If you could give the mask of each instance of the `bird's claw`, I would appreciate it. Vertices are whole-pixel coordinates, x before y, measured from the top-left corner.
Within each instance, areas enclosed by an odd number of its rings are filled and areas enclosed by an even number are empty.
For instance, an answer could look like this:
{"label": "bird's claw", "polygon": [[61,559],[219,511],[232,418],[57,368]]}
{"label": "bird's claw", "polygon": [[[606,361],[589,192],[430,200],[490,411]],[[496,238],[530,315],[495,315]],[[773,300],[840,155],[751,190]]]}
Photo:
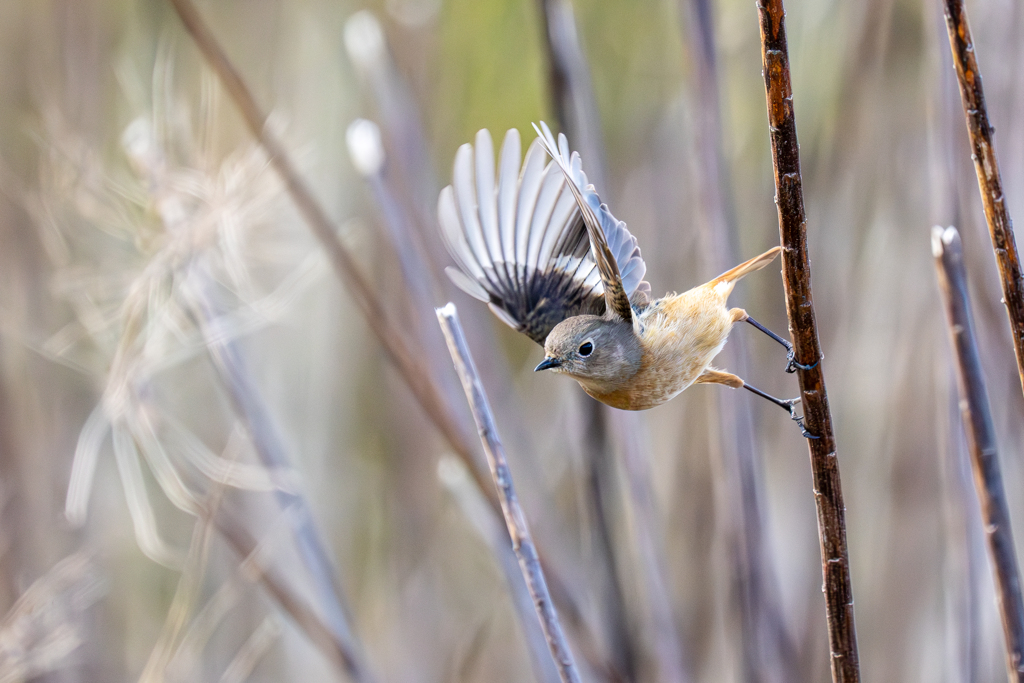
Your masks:
{"label": "bird's claw", "polygon": [[802,364],[796,361],[794,349],[790,347],[787,354],[787,360],[788,362],[784,372],[791,374],[794,373],[798,369],[806,371],[813,369],[820,363],[820,359],[814,363],[809,365]]}
{"label": "bird's claw", "polygon": [[821,437],[812,435],[806,428],[803,421],[805,416],[798,415],[796,411],[796,405],[802,401],[800,397],[784,401],[789,407],[791,419],[796,422],[800,429],[803,437],[809,439],[818,439]]}

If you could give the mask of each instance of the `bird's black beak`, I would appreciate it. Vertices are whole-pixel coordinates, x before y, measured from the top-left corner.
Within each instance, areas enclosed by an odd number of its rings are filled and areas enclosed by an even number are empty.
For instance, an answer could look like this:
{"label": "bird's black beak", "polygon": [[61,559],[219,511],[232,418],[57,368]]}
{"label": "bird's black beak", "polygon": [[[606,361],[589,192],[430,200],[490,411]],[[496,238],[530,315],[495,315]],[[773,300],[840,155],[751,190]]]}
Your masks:
{"label": "bird's black beak", "polygon": [[545,357],[543,361],[535,367],[535,372],[539,371],[558,367],[561,365],[561,361],[556,358],[550,357]]}

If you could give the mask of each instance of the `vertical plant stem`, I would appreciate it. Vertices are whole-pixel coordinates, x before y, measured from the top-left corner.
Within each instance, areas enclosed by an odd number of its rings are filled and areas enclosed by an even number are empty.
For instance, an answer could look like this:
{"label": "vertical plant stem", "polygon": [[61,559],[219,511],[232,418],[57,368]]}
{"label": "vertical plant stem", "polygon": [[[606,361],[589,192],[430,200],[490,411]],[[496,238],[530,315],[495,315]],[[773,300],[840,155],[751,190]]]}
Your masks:
{"label": "vertical plant stem", "polygon": [[587,164],[587,176],[607,200],[606,168],[600,121],[587,60],[579,40],[571,0],[538,0],[546,47],[551,98],[561,130],[569,136]]}
{"label": "vertical plant stem", "polygon": [[647,646],[657,666],[657,680],[663,683],[686,683],[693,680],[674,614],[669,580],[665,569],[664,546],[658,541],[665,536],[657,513],[655,495],[652,484],[654,477],[650,461],[650,447],[638,422],[639,417],[635,412],[617,411],[609,412],[620,441],[620,451],[629,488],[637,568],[642,577],[651,621]]}
{"label": "vertical plant stem", "polygon": [[594,546],[593,554],[596,560],[604,565],[608,589],[603,592],[606,613],[605,622],[609,637],[609,656],[627,681],[637,681],[638,648],[634,642],[630,619],[626,607],[624,573],[620,567],[616,553],[614,522],[622,513],[618,492],[615,455],[611,447],[609,423],[610,409],[590,397],[576,393],[583,417],[583,440],[587,486],[592,514],[591,530]]}
{"label": "vertical plant stem", "polygon": [[782,0],[758,0],[763,65],[781,241],[782,246],[783,276],[791,334],[797,361],[808,369],[797,369],[806,427],[813,438],[808,439],[821,554],[832,676],[834,682],[852,683],[860,680],[860,675],[843,499],[835,440],[827,396],[813,306],[799,156]]}
{"label": "vertical plant stem", "polygon": [[517,498],[512,478],[498,434],[494,418],[466,342],[454,304],[450,304],[435,310],[472,412],[498,493],[503,513],[515,552],[532,598],[546,639],[563,683],[580,683],[580,678],[573,656],[558,619],[526,520]]}
{"label": "vertical plant stem", "polygon": [[[753,425],[752,404],[747,397],[724,391],[718,393],[719,430],[724,444],[722,451],[726,492],[720,504],[729,524],[729,560],[734,576],[734,602],[741,630],[744,678],[749,683],[770,683],[797,680],[796,655],[780,605],[771,548],[766,538],[763,480],[759,467],[760,455]],[[733,207],[730,175],[722,144],[722,116],[712,0],[683,0],[681,10],[688,9],[686,43],[695,66],[693,80],[695,119],[693,142],[700,171],[697,176],[702,224],[706,226],[714,273],[723,272],[740,261],[737,245],[739,238]],[[727,365],[742,378],[747,376],[749,356],[743,335],[738,335],[728,344],[732,356]]]}
{"label": "vertical plant stem", "polygon": [[935,227],[932,233],[932,248],[946,311],[951,341],[956,357],[956,371],[962,419],[967,437],[975,483],[990,556],[992,563],[998,604],[1005,637],[1008,675],[1011,682],[1024,681],[1024,604],[1008,505],[1002,481],[992,416],[975,336],[960,238],[956,229]]}
{"label": "vertical plant stem", "polygon": [[[658,521],[655,509],[650,503],[651,473],[644,457],[635,452],[624,470],[631,495],[625,498],[632,505],[631,516],[637,519],[634,534],[638,560],[643,570],[642,582],[651,616],[653,638],[646,644],[630,628],[625,578],[619,567],[614,538],[614,501],[618,487],[615,464],[610,446],[611,436],[616,434],[623,445],[622,454],[628,462],[635,447],[636,432],[645,429],[638,416],[618,416],[608,407],[581,395],[581,407],[587,426],[588,476],[596,529],[596,545],[604,560],[611,589],[606,594],[607,612],[615,663],[627,679],[636,680],[639,656],[645,645],[655,661],[658,674],[664,681],[686,681],[684,642],[679,638],[668,593],[663,547],[655,530]],[[610,188],[605,184],[607,173],[600,121],[587,60],[578,36],[571,0],[540,0],[541,16],[545,30],[551,97],[561,130],[572,139],[586,161],[588,176],[607,200]]]}
{"label": "vertical plant stem", "polygon": [[[619,484],[611,443],[612,427],[610,417],[611,409],[581,394],[576,395],[585,425],[586,438],[583,443],[586,455],[589,503],[593,513],[593,530],[596,553],[603,563],[609,589],[604,591],[605,623],[609,636],[610,660],[626,680],[635,681],[641,645],[635,638],[627,608],[625,577],[620,569],[614,530]],[[593,90],[589,65],[578,35],[572,0],[537,0],[547,55],[549,96],[561,131],[567,135],[586,161],[588,176],[607,200],[609,192],[600,118]]]}
{"label": "vertical plant stem", "polygon": [[944,0],[944,11],[953,59],[958,80],[969,138],[986,220],[990,234],[1003,290],[1003,298],[1009,320],[1020,381],[1024,392],[1024,279],[1011,221],[1002,187],[1000,172],[992,140],[994,130],[989,121],[982,85],[982,81],[963,0]]}

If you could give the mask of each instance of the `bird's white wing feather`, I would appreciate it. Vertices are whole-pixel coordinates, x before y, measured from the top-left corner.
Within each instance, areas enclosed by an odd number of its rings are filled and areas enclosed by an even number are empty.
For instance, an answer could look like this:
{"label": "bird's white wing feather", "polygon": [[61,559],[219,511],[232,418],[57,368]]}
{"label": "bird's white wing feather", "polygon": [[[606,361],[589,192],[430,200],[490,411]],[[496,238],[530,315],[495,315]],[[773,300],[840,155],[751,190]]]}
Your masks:
{"label": "bird's white wing feather", "polygon": [[484,129],[477,134],[474,145],[462,145],[455,156],[452,185],[440,192],[438,211],[442,237],[458,268],[446,269],[453,282],[470,295],[487,302],[498,318],[542,344],[551,328],[565,318],[583,313],[601,313],[605,306],[602,283],[595,264],[583,220],[569,185],[556,163],[545,163],[547,155],[539,141],[534,140],[520,169],[520,136],[514,129],[505,136],[495,178],[494,149],[490,134]]}
{"label": "bird's white wing feather", "polygon": [[[600,230],[595,232],[591,239],[594,258],[600,267],[603,263],[600,256],[602,236],[614,263],[614,268],[602,269],[602,279],[614,282],[618,278],[627,300],[649,299],[650,285],[643,279],[647,269],[636,239],[629,231],[625,223],[616,219],[602,202],[594,187],[588,182],[579,154],[570,150],[564,133],[559,135],[557,144],[547,124],[541,121],[540,127],[534,127],[547,152],[562,171],[567,180],[573,184],[573,194],[581,209],[584,220],[591,220]],[[606,289],[610,283],[605,282]]]}

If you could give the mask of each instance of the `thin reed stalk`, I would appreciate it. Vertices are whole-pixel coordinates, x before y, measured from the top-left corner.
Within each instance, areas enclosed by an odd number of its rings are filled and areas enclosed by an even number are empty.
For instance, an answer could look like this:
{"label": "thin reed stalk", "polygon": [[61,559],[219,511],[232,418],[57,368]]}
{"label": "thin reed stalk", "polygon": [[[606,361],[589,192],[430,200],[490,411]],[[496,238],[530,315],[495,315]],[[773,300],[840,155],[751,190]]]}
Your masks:
{"label": "thin reed stalk", "polygon": [[[351,673],[358,668],[359,664],[347,641],[343,638],[284,581],[273,573],[263,564],[260,543],[236,515],[222,509],[212,516],[205,509],[201,513],[206,523],[212,523],[238,557],[249,563],[248,576],[251,580],[259,582],[274,601],[325,657],[340,670]],[[290,514],[287,509],[282,514]]]}
{"label": "thin reed stalk", "polygon": [[[394,364],[420,404],[459,456],[464,460],[483,491],[489,491],[485,477],[474,462],[473,450],[450,407],[442,398],[429,373],[412,351],[405,335],[389,319],[386,307],[358,268],[355,258],[339,239],[335,226],[295,167],[281,142],[266,126],[267,118],[257,104],[250,90],[190,0],[169,0],[209,65],[214,71],[238,108],[251,132],[264,148],[301,214],[327,254],[336,272],[389,358]],[[492,493],[489,497],[498,506]]]}
{"label": "thin reed stalk", "polygon": [[[349,126],[346,137],[353,163],[368,184],[381,214],[381,223],[397,258],[406,287],[398,290],[408,300],[404,308],[413,324],[415,337],[424,357],[431,359],[431,367],[437,367],[436,363],[443,360],[445,352],[441,336],[428,318],[433,306],[434,281],[427,251],[419,241],[424,235],[413,227],[417,221],[411,197],[407,191],[404,203],[401,188],[396,186],[394,175],[385,172],[386,167],[400,167],[403,162],[388,165],[379,127],[368,119],[358,119]],[[457,399],[458,390],[449,374],[434,377],[447,404],[452,406]]]}
{"label": "thin reed stalk", "polygon": [[536,617],[532,597],[520,571],[517,557],[510,544],[507,530],[486,504],[481,494],[473,485],[461,461],[451,456],[443,456],[438,465],[438,477],[452,496],[466,519],[474,528],[489,547],[506,579],[512,604],[522,628],[522,632],[529,651],[535,677],[539,683],[548,683],[560,679],[552,661],[545,636]]}
{"label": "thin reed stalk", "polygon": [[1024,682],[1024,600],[1010,520],[1009,508],[1001,476],[994,425],[974,330],[974,322],[969,299],[961,239],[956,229],[935,227],[932,232],[932,246],[952,344],[956,358],[956,372],[960,401],[961,416],[966,433],[976,488],[993,571],[998,604],[1005,637],[1008,677],[1011,682]]}
{"label": "thin reed stalk", "polygon": [[577,683],[581,680],[572,654],[558,618],[523,511],[519,503],[492,412],[469,350],[454,303],[435,310],[472,412],[498,493],[512,544],[532,598],[548,645],[563,683]]}
{"label": "thin reed stalk", "polygon": [[601,131],[601,125],[587,61],[577,33],[573,7],[570,0],[538,0],[545,39],[543,43],[547,53],[548,79],[551,101],[560,127],[570,138],[586,163],[587,174],[591,182],[602,192],[607,192],[605,155]]}
{"label": "thin reed stalk", "polygon": [[797,360],[803,367],[797,369],[806,428],[811,436],[808,441],[820,544],[832,677],[834,682],[853,683],[860,680],[860,673],[846,532],[845,515],[836,445],[827,396],[813,305],[798,143],[782,0],[758,0],[763,65],[782,252],[783,278],[791,333]]}
{"label": "thin reed stalk", "polygon": [[606,573],[607,590],[603,591],[610,656],[626,680],[636,681],[639,656],[639,644],[635,642],[626,607],[625,574],[619,566],[615,542],[614,521],[622,512],[619,502],[616,460],[611,444],[609,422],[612,410],[590,398],[576,393],[576,398],[583,416],[582,440],[590,511],[592,515],[591,531],[594,547],[593,554]]}
{"label": "thin reed stalk", "polygon": [[968,131],[983,206],[1003,289],[1003,301],[1008,315],[1020,382],[1024,392],[1024,279],[992,139],[994,130],[989,121],[982,85],[982,80],[963,0],[944,0],[944,13]]}
{"label": "thin reed stalk", "polygon": [[[634,641],[627,610],[625,578],[619,567],[613,528],[619,484],[611,445],[611,409],[581,394],[575,394],[583,416],[585,436],[583,441],[588,483],[589,504],[593,513],[593,537],[596,553],[602,560],[609,589],[604,594],[610,654],[615,666],[628,681],[636,680],[640,644]],[[586,161],[587,175],[607,200],[609,190],[604,181],[607,176],[600,122],[588,64],[577,34],[573,7],[570,0],[539,0],[538,5],[547,57],[549,98],[560,130],[568,136]]]}
{"label": "thin reed stalk", "polygon": [[[389,321],[387,308],[358,270],[355,259],[339,238],[333,223],[291,161],[283,145],[266,126],[267,117],[258,106],[250,90],[190,0],[169,0],[207,62],[217,75],[240,111],[250,131],[263,147],[303,217],[327,254],[336,273],[346,287],[370,328],[418,402],[464,464],[478,487],[496,512],[500,511],[500,503],[477,462],[467,434],[460,428],[451,404],[446,402],[420,357],[409,350],[413,347],[401,330]],[[585,651],[596,654],[600,651],[565,580],[548,566],[548,576],[552,593],[567,612]],[[598,662],[599,671],[610,670],[608,663]]]}
{"label": "thin reed stalk", "polygon": [[[418,312],[432,308],[424,305],[428,302],[430,285],[428,281],[429,264],[420,250],[416,249],[410,227],[415,219],[405,204],[399,200],[399,188],[392,187],[384,171],[384,152],[379,140],[380,133],[375,124],[362,119],[349,127],[349,144],[355,164],[370,185],[381,213],[386,232],[397,255],[412,300],[409,309],[417,323],[425,323]],[[607,656],[598,649],[567,587],[549,568],[548,577],[551,591],[565,610],[568,623],[579,636],[581,652],[591,666],[610,680],[618,680],[619,663],[606,662]],[[440,336],[435,340],[424,324],[417,324],[417,331],[425,357],[441,360],[444,351]],[[509,563],[503,553],[496,553],[496,559],[509,584],[514,600],[522,580],[514,566],[516,561]],[[441,376],[441,390],[451,406],[453,393],[460,390]],[[366,137],[376,138],[377,149],[374,154],[366,154],[367,140],[357,141]],[[489,513],[497,524],[500,517],[500,509],[494,506]],[[377,156],[379,163],[365,164],[367,156]],[[481,495],[492,494],[490,499],[496,501],[490,488],[483,490],[477,489]],[[624,619],[615,622],[625,625]],[[520,589],[525,592],[525,584]]]}
{"label": "thin reed stalk", "polygon": [[[687,658],[671,608],[662,536],[655,531],[659,526],[651,495],[651,471],[646,457],[637,452],[636,445],[646,434],[645,426],[638,416],[626,416],[581,394],[579,398],[586,423],[587,468],[596,529],[597,552],[603,557],[611,590],[606,593],[608,621],[615,662],[629,680],[636,680],[640,650],[644,644],[629,627],[625,578],[619,568],[613,530],[614,499],[618,488],[617,471],[609,444],[614,434],[621,443],[626,483],[631,494],[625,497],[632,506],[631,517],[637,520],[633,533],[651,620],[652,639],[646,644],[661,678],[666,681],[681,682],[689,679],[686,669]],[[551,99],[560,128],[571,139],[585,161],[588,176],[607,200],[611,190],[606,184],[607,173],[600,121],[588,63],[577,33],[572,0],[539,0],[548,60],[548,81]]]}
{"label": "thin reed stalk", "polygon": [[[795,648],[789,636],[785,615],[780,607],[771,546],[766,537],[767,522],[763,504],[765,497],[763,479],[758,465],[760,458],[750,399],[735,392],[717,391],[719,428],[723,444],[722,455],[726,493],[719,502],[729,525],[729,548],[734,600],[740,625],[744,678],[748,683],[798,680]],[[688,9],[686,43],[695,66],[692,81],[695,121],[692,139],[700,171],[697,175],[700,216],[698,224],[704,227],[714,273],[721,273],[741,261],[728,161],[723,151],[722,115],[712,1],[708,0],[683,0],[681,10]],[[732,354],[727,366],[744,378],[750,365],[748,348],[742,335],[734,335],[726,352]]]}
{"label": "thin reed stalk", "polygon": [[[365,663],[361,645],[353,630],[344,594],[335,577],[335,569],[317,528],[305,496],[279,487],[275,492],[281,511],[289,511],[290,528],[301,559],[309,574],[320,609],[335,641],[341,645],[345,669],[354,681],[370,683],[374,680]],[[211,310],[202,310],[200,324],[206,341],[206,345],[222,382],[229,393],[237,415],[244,425],[259,458],[269,471],[288,471],[291,463],[274,419],[259,393],[237,345],[216,329],[216,317]],[[201,299],[204,306],[210,304]]]}
{"label": "thin reed stalk", "polygon": [[650,445],[636,413],[616,410],[610,415],[620,440],[620,451],[628,482],[638,567],[642,575],[650,614],[651,628],[647,635],[648,647],[656,662],[658,680],[664,683],[686,683],[693,680],[687,656],[675,617],[669,579],[665,570],[665,549],[660,540],[665,537],[657,513],[653,484],[654,476],[650,461]]}

